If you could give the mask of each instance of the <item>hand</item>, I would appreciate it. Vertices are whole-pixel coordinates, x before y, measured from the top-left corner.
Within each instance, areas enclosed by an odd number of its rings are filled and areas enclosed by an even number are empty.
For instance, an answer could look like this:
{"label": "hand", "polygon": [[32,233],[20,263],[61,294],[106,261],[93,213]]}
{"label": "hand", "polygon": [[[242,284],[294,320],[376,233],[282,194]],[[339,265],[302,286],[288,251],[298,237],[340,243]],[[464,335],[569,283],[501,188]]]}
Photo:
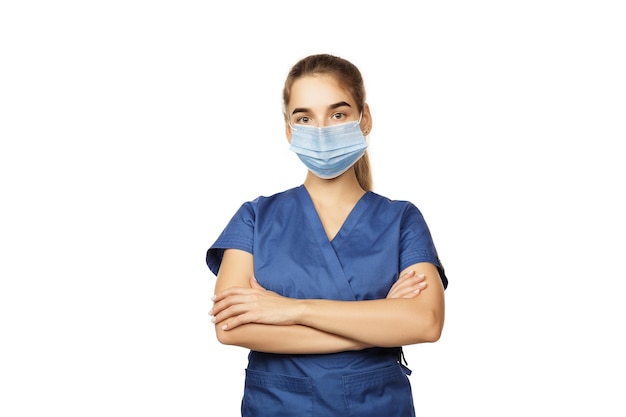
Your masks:
{"label": "hand", "polygon": [[420,292],[426,289],[425,275],[423,274],[416,275],[415,271],[411,270],[401,275],[397,281],[393,285],[385,298],[413,298],[420,294]]}
{"label": "hand", "polygon": [[288,325],[295,324],[294,317],[295,300],[280,295],[274,292],[266,290],[254,278],[250,277],[250,288],[236,287],[229,288],[216,295],[213,299],[214,303],[213,307],[209,314],[213,316],[211,320],[223,330],[230,330],[244,324],[253,323],[280,325]]}

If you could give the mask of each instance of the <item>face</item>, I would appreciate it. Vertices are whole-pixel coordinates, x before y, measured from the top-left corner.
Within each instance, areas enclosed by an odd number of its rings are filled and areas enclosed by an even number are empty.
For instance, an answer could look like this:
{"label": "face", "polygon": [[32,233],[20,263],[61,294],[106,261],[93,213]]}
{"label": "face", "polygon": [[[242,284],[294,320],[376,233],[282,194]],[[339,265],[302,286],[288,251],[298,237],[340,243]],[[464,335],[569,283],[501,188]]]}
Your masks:
{"label": "face", "polygon": [[[333,77],[326,75],[318,75],[314,76],[306,76],[298,79],[292,84],[290,102],[286,110],[288,119],[286,123],[286,131],[287,139],[291,142],[291,125],[301,124],[319,127],[324,127],[358,120],[360,115],[357,105],[350,93],[343,89]],[[371,119],[369,108],[366,103],[363,112],[360,125],[364,134],[368,134],[371,126]]]}

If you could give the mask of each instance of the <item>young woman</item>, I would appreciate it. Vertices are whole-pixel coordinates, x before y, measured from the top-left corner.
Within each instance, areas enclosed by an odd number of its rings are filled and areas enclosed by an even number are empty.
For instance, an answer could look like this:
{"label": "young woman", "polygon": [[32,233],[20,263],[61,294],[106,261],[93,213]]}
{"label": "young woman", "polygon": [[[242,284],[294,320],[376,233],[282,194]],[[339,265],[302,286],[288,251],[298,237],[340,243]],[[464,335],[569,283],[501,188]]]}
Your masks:
{"label": "young woman", "polygon": [[419,210],[411,202],[390,200],[371,191],[371,180],[365,136],[372,130],[372,119],[360,71],[350,62],[335,56],[323,54],[305,57],[289,71],[283,91],[285,128],[290,147],[308,168],[304,184],[269,197],[259,197],[242,205],[207,253],[207,264],[217,278],[211,314],[220,343],[250,348],[241,412],[243,416],[359,416],[415,416],[407,368],[402,363],[402,346],[437,341],[440,337],[444,321],[444,291],[447,281],[428,228]]}

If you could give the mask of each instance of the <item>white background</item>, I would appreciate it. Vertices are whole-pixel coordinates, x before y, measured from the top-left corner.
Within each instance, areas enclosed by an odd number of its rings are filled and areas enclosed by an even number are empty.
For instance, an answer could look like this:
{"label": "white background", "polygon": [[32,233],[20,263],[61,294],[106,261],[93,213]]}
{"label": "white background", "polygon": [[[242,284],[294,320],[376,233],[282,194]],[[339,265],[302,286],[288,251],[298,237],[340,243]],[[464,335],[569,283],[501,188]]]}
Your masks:
{"label": "white background", "polygon": [[0,251],[0,398],[2,416],[238,416],[247,351],[217,343],[208,315],[214,280],[204,262],[205,252],[242,202],[301,184],[306,173],[284,138],[280,102],[282,83],[291,65],[309,53],[329,52],[352,60],[363,72],[374,119],[370,150],[376,191],[391,198],[412,200],[424,213],[449,276],[446,325],[439,343],[406,347],[418,416],[624,415],[624,302],[624,153],[626,102],[626,16],[615,1],[495,1],[381,2],[130,1],[4,1],[0,7]]}

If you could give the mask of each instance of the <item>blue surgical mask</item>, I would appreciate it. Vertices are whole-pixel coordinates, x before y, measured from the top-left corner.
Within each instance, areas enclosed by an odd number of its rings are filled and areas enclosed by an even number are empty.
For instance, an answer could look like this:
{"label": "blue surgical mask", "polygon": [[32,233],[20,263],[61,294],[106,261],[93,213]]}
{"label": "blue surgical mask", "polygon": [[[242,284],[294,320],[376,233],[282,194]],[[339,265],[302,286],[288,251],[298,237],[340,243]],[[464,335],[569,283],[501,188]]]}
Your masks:
{"label": "blue surgical mask", "polygon": [[335,178],[344,173],[362,157],[367,147],[367,143],[361,131],[360,120],[326,127],[319,127],[304,125],[298,125],[292,126],[292,136],[290,150],[296,153],[309,170],[319,177],[325,179]]}

